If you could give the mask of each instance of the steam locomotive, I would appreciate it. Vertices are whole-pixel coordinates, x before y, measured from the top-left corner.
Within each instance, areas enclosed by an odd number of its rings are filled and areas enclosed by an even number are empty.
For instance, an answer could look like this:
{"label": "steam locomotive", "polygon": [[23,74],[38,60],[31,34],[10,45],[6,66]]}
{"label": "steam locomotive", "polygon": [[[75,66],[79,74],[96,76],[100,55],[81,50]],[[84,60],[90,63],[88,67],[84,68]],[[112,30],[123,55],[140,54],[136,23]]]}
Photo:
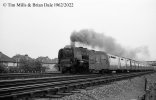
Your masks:
{"label": "steam locomotive", "polygon": [[146,62],[136,61],[135,60],[123,57],[121,57],[109,54],[105,52],[92,50],[88,50],[87,48],[79,47],[69,46],[71,47],[66,47],[59,50],[58,57],[58,63],[59,71],[63,73],[98,73],[102,73],[117,72],[121,72],[138,71],[144,71],[153,70],[153,67],[147,64]]}

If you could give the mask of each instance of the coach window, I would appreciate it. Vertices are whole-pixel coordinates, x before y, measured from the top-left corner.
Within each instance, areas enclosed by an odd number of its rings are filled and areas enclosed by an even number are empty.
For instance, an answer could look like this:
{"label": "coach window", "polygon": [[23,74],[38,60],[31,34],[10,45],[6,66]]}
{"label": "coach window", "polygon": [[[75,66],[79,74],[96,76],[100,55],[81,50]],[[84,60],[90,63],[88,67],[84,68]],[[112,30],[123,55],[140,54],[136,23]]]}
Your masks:
{"label": "coach window", "polygon": [[117,57],[112,56],[110,57],[115,59]]}

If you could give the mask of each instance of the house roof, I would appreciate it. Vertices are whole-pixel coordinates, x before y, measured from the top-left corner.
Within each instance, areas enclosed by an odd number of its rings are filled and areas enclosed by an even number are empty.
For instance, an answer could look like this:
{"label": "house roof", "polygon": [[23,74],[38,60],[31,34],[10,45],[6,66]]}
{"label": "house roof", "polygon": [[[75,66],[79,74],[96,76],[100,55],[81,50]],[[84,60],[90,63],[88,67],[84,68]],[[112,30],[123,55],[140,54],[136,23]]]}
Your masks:
{"label": "house roof", "polygon": [[1,52],[0,53],[0,62],[15,62],[15,60],[9,57]]}

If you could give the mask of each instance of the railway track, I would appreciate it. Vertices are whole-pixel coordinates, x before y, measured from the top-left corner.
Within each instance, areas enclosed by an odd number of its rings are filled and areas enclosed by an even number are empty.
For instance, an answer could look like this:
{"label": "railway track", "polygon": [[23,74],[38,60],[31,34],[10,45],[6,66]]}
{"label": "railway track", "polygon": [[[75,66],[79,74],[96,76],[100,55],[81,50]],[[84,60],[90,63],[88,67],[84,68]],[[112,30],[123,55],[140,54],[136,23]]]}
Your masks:
{"label": "railway track", "polygon": [[139,72],[135,73],[118,74],[106,75],[108,76],[98,74],[84,75],[66,76],[60,76],[48,78],[36,78],[20,80],[12,80],[6,81],[8,80],[0,81],[0,99],[11,99],[22,96],[33,96],[38,93],[42,93],[42,95],[50,94],[55,97],[59,94],[65,94],[68,92],[73,90],[74,89],[90,86],[94,85],[101,84],[118,80],[129,78],[146,74],[153,73],[151,72]]}
{"label": "railway track", "polygon": [[59,76],[63,75],[59,72],[55,72],[57,73],[6,73],[0,74],[0,80],[5,80],[12,79],[16,79],[29,78],[33,78],[44,77],[57,76],[61,75]]}
{"label": "railway track", "polygon": [[83,78],[81,79],[88,77],[97,77],[101,75],[93,74],[89,74],[91,75],[71,75],[73,76],[69,75],[64,75],[58,76],[48,77],[34,78],[21,79],[9,80],[1,80],[0,83],[0,88],[11,87],[15,86],[19,86],[33,84],[38,84],[52,82],[63,81],[72,79],[76,79],[79,78],[77,79]]}

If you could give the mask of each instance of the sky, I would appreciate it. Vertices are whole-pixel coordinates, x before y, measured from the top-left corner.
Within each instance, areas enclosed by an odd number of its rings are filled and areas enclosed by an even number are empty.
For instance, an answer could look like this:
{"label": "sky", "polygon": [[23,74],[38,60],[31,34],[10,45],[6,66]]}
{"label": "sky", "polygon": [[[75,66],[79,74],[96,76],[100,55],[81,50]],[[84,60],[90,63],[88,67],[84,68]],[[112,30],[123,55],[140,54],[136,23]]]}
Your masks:
{"label": "sky", "polygon": [[[113,37],[117,42],[126,48],[135,48],[143,46],[147,46],[151,56],[150,60],[156,60],[156,15],[156,0],[0,0],[0,51],[5,54],[11,57],[17,54],[28,54],[31,58],[36,58],[40,56],[47,56],[51,58],[56,58],[58,55],[58,50],[63,47],[70,44],[70,36],[73,31],[79,31],[83,29],[91,29],[99,33],[105,34],[105,35]],[[72,3],[74,7],[41,7],[37,6],[33,7],[32,5],[33,3],[37,4],[52,3],[50,4],[59,3]],[[29,2],[31,5],[31,7],[18,7],[16,3],[22,3],[27,5]],[[15,7],[8,5],[10,4],[15,4]]]}

